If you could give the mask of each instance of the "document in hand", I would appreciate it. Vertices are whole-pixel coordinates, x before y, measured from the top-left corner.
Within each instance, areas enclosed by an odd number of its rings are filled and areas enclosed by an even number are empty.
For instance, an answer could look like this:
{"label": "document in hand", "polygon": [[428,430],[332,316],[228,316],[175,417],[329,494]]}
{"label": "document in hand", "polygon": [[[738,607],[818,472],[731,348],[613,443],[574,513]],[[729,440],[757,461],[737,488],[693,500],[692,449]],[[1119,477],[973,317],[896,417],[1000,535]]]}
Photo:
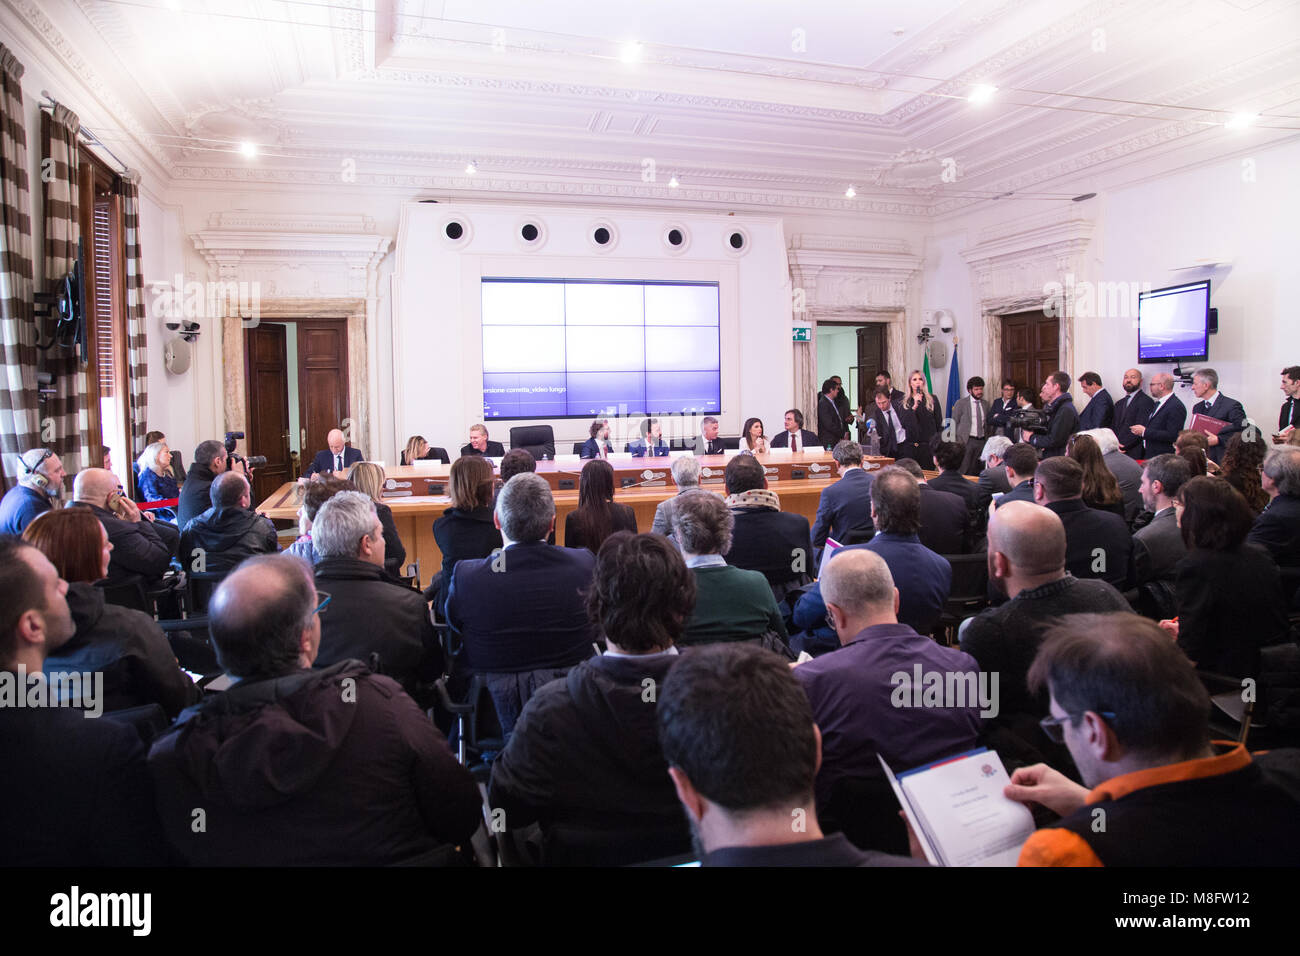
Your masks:
{"label": "document in hand", "polygon": [[828,537],[825,543],[821,560],[818,570],[818,578],[824,575],[827,563],[835,551],[844,546],[833,538]]}
{"label": "document in hand", "polygon": [[1189,429],[1206,434],[1218,435],[1222,429],[1228,426],[1230,422],[1197,413],[1192,416]]}
{"label": "document in hand", "polygon": [[1005,797],[1002,792],[1010,780],[997,753],[982,747],[895,775],[883,758],[878,758],[930,864],[946,866],[1016,866],[1022,845],[1036,828],[1028,808]]}

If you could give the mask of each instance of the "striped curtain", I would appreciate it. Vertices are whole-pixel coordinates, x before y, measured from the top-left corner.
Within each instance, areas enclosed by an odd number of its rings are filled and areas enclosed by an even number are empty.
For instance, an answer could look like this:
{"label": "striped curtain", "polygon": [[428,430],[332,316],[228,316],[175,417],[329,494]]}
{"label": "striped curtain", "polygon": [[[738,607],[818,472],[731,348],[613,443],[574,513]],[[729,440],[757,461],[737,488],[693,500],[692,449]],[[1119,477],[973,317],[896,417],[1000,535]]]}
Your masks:
{"label": "striped curtain", "polygon": [[[52,113],[42,112],[42,179],[44,190],[44,272],[46,288],[53,292],[76,263],[80,230],[78,214],[78,144],[79,118],[61,105],[56,105]],[[44,414],[53,421],[53,438],[49,444],[61,457],[70,482],[75,473],[87,467],[99,467],[101,462],[91,457],[86,376],[78,348],[65,348],[56,346],[43,353],[44,367],[53,377],[53,391]]]}
{"label": "striped curtain", "polygon": [[132,460],[144,452],[144,438],[147,433],[147,375],[146,316],[139,220],[138,172],[129,171],[123,174],[121,185],[125,246],[127,313],[127,394]]}
{"label": "striped curtain", "polygon": [[40,443],[36,374],[37,359],[36,332],[32,319],[33,268],[26,136],[21,79],[25,69],[5,46],[0,43],[0,338],[3,381],[0,385],[0,477],[6,490],[15,483],[18,469],[16,456]]}

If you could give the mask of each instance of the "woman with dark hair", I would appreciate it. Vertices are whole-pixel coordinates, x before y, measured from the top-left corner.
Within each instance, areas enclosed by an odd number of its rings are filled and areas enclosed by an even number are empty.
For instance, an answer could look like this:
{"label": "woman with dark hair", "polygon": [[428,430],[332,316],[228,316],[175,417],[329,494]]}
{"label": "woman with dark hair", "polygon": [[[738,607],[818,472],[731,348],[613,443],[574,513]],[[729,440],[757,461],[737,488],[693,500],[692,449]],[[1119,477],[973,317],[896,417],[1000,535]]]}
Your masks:
{"label": "woman with dark hair", "polygon": [[1085,504],[1094,509],[1113,512],[1121,517],[1125,517],[1122,491],[1115,476],[1106,464],[1098,443],[1089,435],[1076,434],[1068,441],[1068,456],[1080,464],[1083,470],[1082,498]]}
{"label": "woman with dark hair", "polygon": [[918,370],[914,370],[909,374],[907,395],[901,404],[899,418],[906,434],[906,441],[899,446],[897,458],[912,458],[924,469],[935,469],[933,453],[943,421],[942,406],[935,396],[927,390],[925,376]]}
{"label": "woman with dark hair", "polygon": [[747,419],[742,430],[742,434],[746,449],[755,454],[766,454],[769,449],[769,444],[764,432],[764,427],[760,418],[752,417]]}
{"label": "woman with dark hair", "polygon": [[637,531],[636,517],[632,507],[614,502],[614,470],[607,461],[597,459],[588,462],[582,468],[579,487],[579,504],[577,509],[566,516],[564,545],[570,548],[586,548],[597,553],[606,538],[618,531]]}
{"label": "woman with dark hair", "polygon": [[1256,518],[1270,502],[1270,496],[1263,489],[1261,483],[1262,468],[1268,449],[1261,435],[1255,430],[1251,441],[1244,440],[1244,432],[1233,435],[1228,441],[1220,468],[1220,477],[1242,494]]}
{"label": "woman with dark hair", "polygon": [[589,438],[582,446],[580,450],[580,459],[606,458],[614,451],[609,441],[610,427],[607,420],[594,420],[589,427]]}
{"label": "woman with dark hair", "polygon": [[494,471],[491,462],[480,456],[462,456],[453,462],[450,469],[449,490],[452,505],[433,523],[433,535],[442,555],[441,571],[425,591],[425,599],[436,600],[439,614],[445,617],[445,607],[453,569],[459,560],[484,558],[503,545],[502,537],[493,520]]}
{"label": "woman with dark hair", "polygon": [[1186,460],[1192,466],[1192,477],[1218,474],[1219,468],[1208,456],[1208,442],[1205,433],[1186,429],[1178,434],[1174,442],[1175,453]]}
{"label": "woman with dark hair", "polygon": [[157,703],[171,719],[200,697],[197,687],[180,669],[167,638],[150,615],[139,611],[106,603],[104,592],[92,584],[107,577],[112,545],[103,526],[89,508],[68,508],[42,513],[25,530],[22,537],[42,551],[68,583],[66,599],[76,628],[74,636],[45,659],[44,672],[103,673],[102,696],[92,703],[106,712]]}
{"label": "woman with dark hair", "polygon": [[1199,669],[1236,678],[1258,676],[1260,648],[1286,639],[1289,625],[1279,570],[1270,554],[1245,540],[1253,524],[1253,516],[1242,495],[1224,481],[1201,475],[1183,484],[1176,500],[1176,516],[1188,553],[1176,566],[1175,590],[1178,619],[1161,625],[1175,635],[1181,648]]}

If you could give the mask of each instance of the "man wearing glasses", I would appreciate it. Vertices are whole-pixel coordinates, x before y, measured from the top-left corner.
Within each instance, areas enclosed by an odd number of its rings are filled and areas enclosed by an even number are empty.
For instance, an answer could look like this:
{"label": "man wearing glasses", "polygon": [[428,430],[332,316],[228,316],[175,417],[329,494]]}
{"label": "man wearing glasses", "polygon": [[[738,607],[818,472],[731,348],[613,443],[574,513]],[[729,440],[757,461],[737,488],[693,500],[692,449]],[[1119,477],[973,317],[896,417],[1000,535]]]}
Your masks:
{"label": "man wearing glasses", "polygon": [[1155,623],[1132,614],[1088,614],[1071,617],[1049,630],[1028,675],[1030,688],[1048,694],[1050,713],[1040,724],[1045,732],[1068,749],[1084,783],[1080,785],[1044,764],[1017,769],[1004,792],[1009,799],[1045,807],[1064,818],[1034,833],[1021,850],[1020,866],[1292,866],[1300,856],[1300,802],[1271,775],[1279,759],[1268,753],[1254,759],[1240,743],[1211,744],[1208,733],[1209,696],[1190,661]]}

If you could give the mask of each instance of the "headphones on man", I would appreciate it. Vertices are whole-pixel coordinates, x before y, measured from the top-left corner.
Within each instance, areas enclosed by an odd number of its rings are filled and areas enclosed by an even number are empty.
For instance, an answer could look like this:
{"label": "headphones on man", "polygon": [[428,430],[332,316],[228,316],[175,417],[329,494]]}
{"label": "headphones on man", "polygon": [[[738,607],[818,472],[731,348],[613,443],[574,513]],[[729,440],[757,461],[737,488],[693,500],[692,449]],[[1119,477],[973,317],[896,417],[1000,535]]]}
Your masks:
{"label": "headphones on man", "polygon": [[24,457],[20,455],[19,460],[27,474],[29,483],[42,490],[47,490],[50,486],[50,479],[45,475],[37,471],[45,460],[53,456],[55,452],[47,448],[33,466],[29,465]]}

